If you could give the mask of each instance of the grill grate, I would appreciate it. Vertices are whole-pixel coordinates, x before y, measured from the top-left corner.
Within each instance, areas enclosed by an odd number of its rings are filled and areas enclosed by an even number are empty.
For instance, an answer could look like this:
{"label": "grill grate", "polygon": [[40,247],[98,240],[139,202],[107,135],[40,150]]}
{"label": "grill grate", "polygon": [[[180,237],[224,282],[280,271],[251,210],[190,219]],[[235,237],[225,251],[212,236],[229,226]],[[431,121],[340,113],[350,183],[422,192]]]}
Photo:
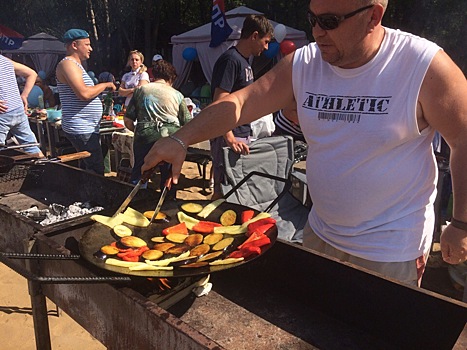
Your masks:
{"label": "grill grate", "polygon": [[30,166],[28,165],[15,165],[8,172],[4,174],[0,174],[0,183],[13,181],[25,179],[29,171]]}

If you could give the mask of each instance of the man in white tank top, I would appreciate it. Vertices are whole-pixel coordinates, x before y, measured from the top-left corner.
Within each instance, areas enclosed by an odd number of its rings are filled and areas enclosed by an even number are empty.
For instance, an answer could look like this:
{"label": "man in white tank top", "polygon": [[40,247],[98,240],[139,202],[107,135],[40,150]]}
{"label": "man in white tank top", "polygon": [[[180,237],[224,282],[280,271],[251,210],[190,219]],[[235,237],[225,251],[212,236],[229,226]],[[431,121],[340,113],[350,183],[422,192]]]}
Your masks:
{"label": "man in white tank top", "polygon": [[[316,41],[283,58],[273,69],[253,84],[212,104],[173,136],[187,146],[216,136],[237,125],[248,123],[262,116],[296,103],[299,122],[308,145],[307,168],[308,185],[313,203],[304,237],[303,245],[413,285],[419,285],[432,240],[434,224],[433,202],[436,196],[437,171],[430,142],[436,129],[451,146],[451,167],[454,196],[453,220],[440,237],[443,259],[453,265],[467,260],[467,143],[467,82],[462,72],[443,50],[433,43],[414,35],[383,27],[381,21],[388,5],[388,0],[310,0],[308,18]],[[175,139],[161,139],[148,154],[142,171],[148,170],[163,160],[171,163],[175,183],[178,179],[184,154],[179,154]],[[212,122],[217,115],[223,115],[223,123]]]}
{"label": "man in white tank top", "polygon": [[104,176],[104,164],[102,152],[100,145],[99,128],[103,108],[99,96],[105,89],[115,91],[116,87],[113,82],[106,82],[95,85],[83,67],[82,62],[89,59],[92,49],[88,33],[80,29],[70,29],[64,35],[63,39],[66,45],[67,55],[58,65],[56,70],[57,82],[62,108],[62,129],[69,140],[77,151],[87,151],[91,153],[90,157],[84,159],[80,164],[81,168]]}

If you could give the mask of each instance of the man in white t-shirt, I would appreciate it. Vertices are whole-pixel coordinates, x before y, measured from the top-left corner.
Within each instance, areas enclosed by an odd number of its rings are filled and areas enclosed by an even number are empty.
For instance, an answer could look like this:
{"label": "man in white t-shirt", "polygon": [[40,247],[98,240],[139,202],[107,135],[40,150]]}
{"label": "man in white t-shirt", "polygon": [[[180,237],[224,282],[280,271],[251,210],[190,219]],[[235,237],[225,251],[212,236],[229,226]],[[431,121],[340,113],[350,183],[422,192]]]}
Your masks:
{"label": "man in white t-shirt", "polygon": [[[441,235],[441,249],[444,260],[451,264],[459,264],[467,260],[467,122],[467,83],[463,73],[442,49],[433,43],[411,34],[383,27],[381,21],[388,5],[388,0],[310,0],[308,18],[316,41],[283,58],[275,67],[253,84],[213,103],[169,139],[163,139],[156,143],[146,157],[142,172],[162,161],[170,162],[175,184],[178,179],[185,154],[177,149],[224,133],[236,125],[244,124],[274,111],[296,103],[299,122],[309,148],[307,158],[307,181],[313,203],[303,241],[304,246],[375,271],[394,279],[414,285],[420,284],[433,235],[437,171],[431,143],[436,129],[451,147],[451,170],[454,200],[453,219]],[[223,124],[212,122],[217,115],[222,115]]]}

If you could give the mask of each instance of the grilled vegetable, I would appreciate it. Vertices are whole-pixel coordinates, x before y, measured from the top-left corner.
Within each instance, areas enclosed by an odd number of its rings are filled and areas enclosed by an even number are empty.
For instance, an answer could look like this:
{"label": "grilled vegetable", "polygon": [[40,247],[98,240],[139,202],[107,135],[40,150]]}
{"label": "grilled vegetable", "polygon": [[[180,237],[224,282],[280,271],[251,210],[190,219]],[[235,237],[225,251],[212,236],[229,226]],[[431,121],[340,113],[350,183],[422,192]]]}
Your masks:
{"label": "grilled vegetable", "polygon": [[163,229],[162,232],[163,235],[166,236],[170,234],[182,234],[186,236],[188,235],[188,230],[186,225],[184,222],[180,222],[182,223]]}
{"label": "grilled vegetable", "polygon": [[217,258],[223,254],[223,251],[217,251],[215,252],[209,253],[202,256],[197,260],[199,261],[211,261]]}
{"label": "grilled vegetable", "polygon": [[178,219],[180,223],[184,222],[189,230],[192,230],[194,225],[198,223],[200,221],[187,215],[181,211],[180,210],[177,214]]}
{"label": "grilled vegetable", "polygon": [[247,228],[249,224],[253,223],[254,222],[264,218],[268,218],[272,216],[270,214],[265,212],[262,212],[260,213],[251,219],[243,223],[242,224],[243,227]]}
{"label": "grilled vegetable", "polygon": [[250,220],[254,217],[254,210],[244,210],[241,215],[241,222],[242,224]]}
{"label": "grilled vegetable", "polygon": [[167,243],[163,243],[155,244],[153,248],[153,249],[158,250],[164,252],[171,248],[175,246],[175,244],[174,243],[166,242]]}
{"label": "grilled vegetable", "polygon": [[250,257],[250,256],[259,255],[261,254],[261,249],[260,247],[252,246],[246,246],[241,249],[233,252],[227,257],[230,258],[238,258],[242,257],[246,259]]}
{"label": "grilled vegetable", "polygon": [[225,199],[224,198],[220,198],[220,199],[214,201],[205,206],[202,211],[198,213],[198,216],[203,218],[207,218],[216,208],[224,202],[225,202]]}
{"label": "grilled vegetable", "polygon": [[167,258],[167,259],[152,261],[148,260],[144,261],[148,264],[156,266],[166,266],[170,263],[177,260],[181,260],[185,259],[189,256],[190,252],[188,251],[184,253],[183,253],[176,257]]}
{"label": "grilled vegetable", "polygon": [[140,265],[144,265],[144,263],[142,262],[134,262],[124,261],[117,259],[113,258],[109,258],[104,262],[107,264],[120,267],[132,267]]}
{"label": "grilled vegetable", "polygon": [[198,223],[193,226],[192,230],[203,234],[209,234],[214,232],[214,228],[217,227],[221,227],[222,225],[216,222],[206,221],[199,221]]}
{"label": "grilled vegetable", "polygon": [[235,224],[237,216],[236,212],[234,210],[228,209],[230,210],[226,210],[221,216],[220,219],[220,223],[224,226],[230,226]]}
{"label": "grilled vegetable", "polygon": [[237,249],[241,249],[244,247],[250,246],[261,247],[270,243],[271,243],[270,238],[264,234],[255,232],[253,232],[247,239],[247,240],[237,247]]}
{"label": "grilled vegetable", "polygon": [[173,261],[169,264],[170,266],[179,267],[187,264],[194,263],[197,259],[197,257],[195,256],[190,256],[184,259],[181,259]]}
{"label": "grilled vegetable", "polygon": [[202,256],[210,251],[210,247],[209,245],[204,243],[193,248],[190,252],[190,256]]}
{"label": "grilled vegetable", "polygon": [[223,265],[235,263],[243,261],[245,259],[242,257],[238,258],[228,258],[219,260],[215,260],[215,261],[209,263],[209,265],[213,265],[211,266],[218,265]]}
{"label": "grilled vegetable", "polygon": [[247,227],[242,225],[233,225],[231,226],[225,226],[215,227],[214,229],[214,233],[223,233],[232,235],[243,234],[247,232]]}
{"label": "grilled vegetable", "polygon": [[204,238],[203,242],[210,245],[213,245],[217,243],[224,238],[222,233],[213,233],[204,237]]}
{"label": "grilled vegetable", "polygon": [[185,203],[181,205],[181,209],[187,213],[196,214],[202,211],[203,210],[203,206],[201,204],[195,203],[191,203]]}
{"label": "grilled vegetable", "polygon": [[120,252],[119,251],[115,246],[110,245],[106,245],[102,247],[101,246],[100,251],[103,253],[107,255],[115,255]]}
{"label": "grilled vegetable", "polygon": [[118,237],[122,237],[131,236],[133,233],[131,229],[124,225],[120,224],[113,227],[113,231]]}
{"label": "grilled vegetable", "polygon": [[105,225],[111,228],[112,228],[123,223],[123,218],[122,214],[119,214],[115,217],[114,218],[107,216],[97,214],[93,214],[90,218],[95,221]]}
{"label": "grilled vegetable", "polygon": [[171,242],[178,243],[183,243],[187,236],[187,234],[175,233],[171,233],[167,235],[166,238],[168,240]]}
{"label": "grilled vegetable", "polygon": [[156,260],[161,258],[164,254],[162,251],[152,249],[144,252],[143,252],[142,256],[144,259],[151,260]]}
{"label": "grilled vegetable", "polygon": [[[155,222],[169,222],[170,220],[170,219],[166,214],[162,212],[158,212],[155,218],[154,219]],[[150,220],[152,217],[154,213],[154,211],[147,211],[142,214],[146,217],[146,218]]]}
{"label": "grilled vegetable", "polygon": [[137,265],[131,266],[130,265],[129,270],[134,271],[157,270],[173,270],[173,267],[169,266],[160,266],[150,265],[146,263],[140,263]]}
{"label": "grilled vegetable", "polygon": [[168,251],[164,252],[168,254],[179,255],[188,251],[189,251],[189,247],[185,245],[178,245],[180,246],[175,246],[167,250]]}
{"label": "grilled vegetable", "polygon": [[269,218],[264,218],[256,221],[249,224],[247,228],[247,236],[251,235],[254,232],[263,233],[263,234],[267,232],[268,230],[274,226],[275,226],[276,220],[271,217],[267,217]]}
{"label": "grilled vegetable", "polygon": [[132,248],[139,248],[145,246],[147,246],[146,242],[142,239],[138,237],[134,236],[127,236],[121,238],[120,241],[124,246]]}
{"label": "grilled vegetable", "polygon": [[232,244],[234,240],[234,238],[230,237],[226,238],[225,238],[214,245],[212,249],[216,251],[224,250]]}
{"label": "grilled vegetable", "polygon": [[143,214],[138,211],[135,210],[130,207],[128,207],[123,214],[123,220],[124,222],[134,226],[141,227],[145,227],[149,226],[149,221]]}
{"label": "grilled vegetable", "polygon": [[200,234],[190,234],[185,238],[184,243],[190,247],[195,247],[202,243],[203,241],[204,236]]}

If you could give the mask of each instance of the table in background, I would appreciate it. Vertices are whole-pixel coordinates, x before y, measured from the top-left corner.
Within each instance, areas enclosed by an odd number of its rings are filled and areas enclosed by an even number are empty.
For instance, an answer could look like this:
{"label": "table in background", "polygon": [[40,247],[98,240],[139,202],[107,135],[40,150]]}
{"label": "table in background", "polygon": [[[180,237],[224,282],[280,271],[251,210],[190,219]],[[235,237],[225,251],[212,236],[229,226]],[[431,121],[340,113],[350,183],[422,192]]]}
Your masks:
{"label": "table in background", "polygon": [[[48,144],[49,150],[51,157],[55,157],[59,155],[58,148],[62,145],[61,140],[66,137],[63,134],[61,126],[61,121],[51,122],[46,121],[46,127],[48,140]],[[111,136],[113,132],[118,131],[125,130],[124,126],[108,126],[106,127],[101,127],[99,132],[101,139],[101,143],[105,144],[110,147],[112,145]]]}

